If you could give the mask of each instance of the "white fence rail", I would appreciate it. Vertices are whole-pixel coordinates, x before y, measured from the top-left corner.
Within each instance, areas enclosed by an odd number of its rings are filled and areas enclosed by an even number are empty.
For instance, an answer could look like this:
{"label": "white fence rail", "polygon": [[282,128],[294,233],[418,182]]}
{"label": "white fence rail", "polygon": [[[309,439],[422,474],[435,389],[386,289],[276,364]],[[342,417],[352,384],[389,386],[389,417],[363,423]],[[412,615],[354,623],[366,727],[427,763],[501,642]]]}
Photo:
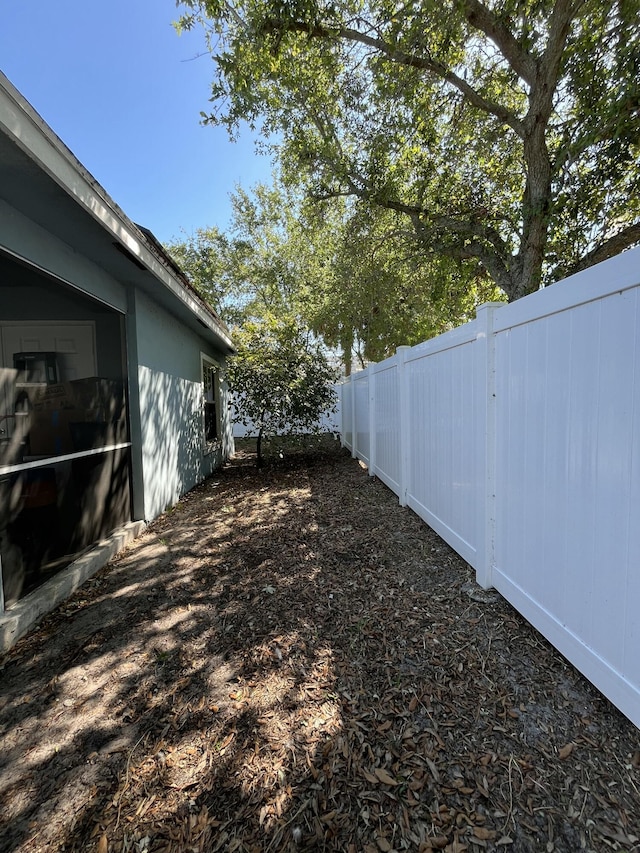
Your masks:
{"label": "white fence rail", "polygon": [[471,564],[482,587],[494,586],[636,725],[640,727],[640,249],[635,249],[510,305],[483,305],[473,322],[413,348],[403,347],[391,358],[354,375],[341,386],[342,442],[376,475]]}

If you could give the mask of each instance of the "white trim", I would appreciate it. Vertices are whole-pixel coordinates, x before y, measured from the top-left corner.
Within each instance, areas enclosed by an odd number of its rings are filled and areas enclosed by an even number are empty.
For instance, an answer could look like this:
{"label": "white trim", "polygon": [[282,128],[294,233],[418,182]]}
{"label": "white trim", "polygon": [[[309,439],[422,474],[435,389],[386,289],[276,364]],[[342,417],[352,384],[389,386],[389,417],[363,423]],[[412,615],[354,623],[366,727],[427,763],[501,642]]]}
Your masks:
{"label": "white trim", "polygon": [[42,467],[48,467],[61,462],[72,461],[78,459],[113,451],[120,449],[127,448],[132,446],[132,442],[124,442],[113,445],[109,445],[87,451],[83,451],[57,456],[48,456],[42,459],[37,460],[10,466],[0,466],[0,477],[8,474],[17,473],[26,470]]}
{"label": "white trim", "polygon": [[205,352],[201,350],[200,352],[201,366],[204,359],[209,362],[219,370],[223,371],[223,363],[219,359],[214,356],[212,356]]}

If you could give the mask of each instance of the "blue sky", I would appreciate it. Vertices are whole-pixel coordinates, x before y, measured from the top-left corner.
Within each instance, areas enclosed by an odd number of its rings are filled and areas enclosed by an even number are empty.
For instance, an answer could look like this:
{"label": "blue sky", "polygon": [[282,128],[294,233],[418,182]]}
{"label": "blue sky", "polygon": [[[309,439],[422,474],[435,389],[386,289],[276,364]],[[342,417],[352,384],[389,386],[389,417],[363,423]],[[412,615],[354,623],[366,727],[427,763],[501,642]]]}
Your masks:
{"label": "blue sky", "polygon": [[208,54],[193,58],[204,51],[204,35],[200,32],[177,35],[170,23],[180,14],[173,0],[4,0],[0,13],[0,69],[132,220],[150,228],[162,242],[211,224],[226,228],[230,213],[229,195],[239,183],[245,188],[271,180],[271,163],[255,153],[253,138],[247,130],[236,144],[229,141],[225,129],[201,126],[200,110],[207,111],[213,64]]}

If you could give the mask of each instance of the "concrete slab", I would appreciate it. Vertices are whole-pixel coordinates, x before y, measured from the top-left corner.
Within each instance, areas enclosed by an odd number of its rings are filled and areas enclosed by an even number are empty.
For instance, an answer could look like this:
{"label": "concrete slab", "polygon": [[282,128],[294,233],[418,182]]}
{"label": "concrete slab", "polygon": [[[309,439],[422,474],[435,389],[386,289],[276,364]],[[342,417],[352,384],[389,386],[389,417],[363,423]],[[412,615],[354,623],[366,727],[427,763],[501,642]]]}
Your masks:
{"label": "concrete slab", "polygon": [[144,521],[133,521],[123,526],[41,586],[15,604],[10,609],[0,613],[0,652],[4,652],[11,648],[20,637],[24,636],[40,617],[53,609],[67,598],[131,541],[141,534],[146,525]]}

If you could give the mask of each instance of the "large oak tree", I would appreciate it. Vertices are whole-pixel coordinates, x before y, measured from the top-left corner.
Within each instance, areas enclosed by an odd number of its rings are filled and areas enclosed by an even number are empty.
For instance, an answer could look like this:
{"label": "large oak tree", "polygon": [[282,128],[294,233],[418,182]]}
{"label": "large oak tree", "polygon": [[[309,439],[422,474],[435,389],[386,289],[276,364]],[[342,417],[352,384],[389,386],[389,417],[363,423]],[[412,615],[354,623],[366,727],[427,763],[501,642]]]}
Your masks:
{"label": "large oak tree", "polygon": [[425,253],[478,264],[512,300],[640,242],[639,144],[640,134],[640,31],[639,0],[382,0],[183,0],[182,28],[204,24],[215,64],[210,121],[225,123],[233,133],[245,119],[275,139],[290,180],[302,181],[316,198],[351,194],[410,217]]}

